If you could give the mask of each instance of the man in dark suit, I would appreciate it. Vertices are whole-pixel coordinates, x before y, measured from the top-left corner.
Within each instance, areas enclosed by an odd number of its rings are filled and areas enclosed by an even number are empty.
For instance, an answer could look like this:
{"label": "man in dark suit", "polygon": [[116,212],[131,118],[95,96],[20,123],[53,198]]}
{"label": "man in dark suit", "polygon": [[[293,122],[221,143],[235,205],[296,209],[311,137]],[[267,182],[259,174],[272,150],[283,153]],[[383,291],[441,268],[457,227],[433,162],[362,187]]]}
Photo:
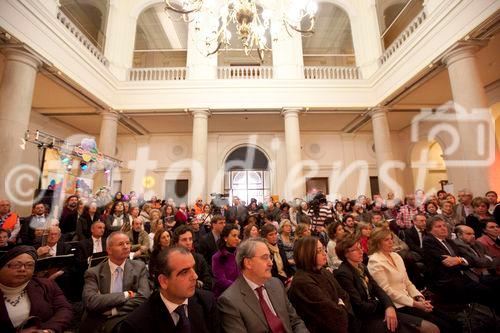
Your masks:
{"label": "man in dark suit", "polygon": [[103,237],[105,230],[105,226],[104,222],[98,220],[91,225],[91,237],[83,240],[79,242],[78,250],[78,261],[81,263],[86,263],[89,257],[91,257],[95,253],[100,253],[106,251],[106,242],[105,237]]}
{"label": "man in dark suit", "polygon": [[226,219],[220,215],[214,215],[211,220],[211,231],[200,239],[199,244],[199,251],[203,256],[208,265],[211,267],[212,260],[212,256],[218,251],[217,243],[220,237],[220,235],[226,223]]}
{"label": "man in dark suit", "polygon": [[129,315],[120,328],[120,333],[151,332],[178,332],[207,333],[220,331],[220,323],[216,305],[212,292],[196,289],[197,275],[194,269],[195,261],[190,251],[183,247],[171,247],[161,253],[158,261],[160,274],[158,278],[159,290],[153,293],[148,301],[142,304],[139,308]]}
{"label": "man in dark suit", "polygon": [[70,251],[70,246],[64,242],[61,238],[61,230],[58,226],[53,226],[49,228],[48,233],[45,244],[38,247],[37,250],[37,254],[39,258],[51,257],[68,254]]}
{"label": "man in dark suit", "polygon": [[464,303],[475,302],[495,307],[499,307],[497,292],[490,288],[479,282],[479,278],[470,270],[470,262],[464,257],[459,256],[459,250],[455,243],[447,239],[448,231],[446,223],[441,216],[434,216],[427,223],[427,232],[430,234],[424,238],[424,256],[427,266],[431,290],[435,293],[442,296],[449,301],[456,301]]}
{"label": "man in dark suit", "polygon": [[410,228],[404,230],[405,241],[411,250],[417,253],[423,258],[423,240],[426,235],[426,215],[418,213],[414,218],[413,223],[414,225]]}
{"label": "man in dark suit", "polygon": [[29,216],[21,218],[20,221],[21,227],[20,231],[20,235],[22,243],[28,245],[39,246],[41,239],[41,235],[46,227],[48,220],[47,210],[43,202],[38,202],[32,205],[32,214]]}
{"label": "man in dark suit", "polygon": [[109,259],[86,271],[84,278],[85,282],[82,296],[84,312],[80,329],[80,333],[107,332],[114,332],[123,320],[129,314],[141,304],[146,301],[150,294],[149,282],[145,264],[141,261],[129,259],[130,249],[130,241],[128,236],[119,230],[110,234],[106,242],[106,248]]}
{"label": "man in dark suit", "polygon": [[261,239],[248,239],[239,245],[236,260],[242,274],[218,299],[218,307],[221,314],[222,327],[225,332],[237,333],[250,332],[254,333],[275,332],[308,332],[306,327],[287,298],[283,285],[279,280],[271,276],[272,261],[270,252],[265,242]]}
{"label": "man in dark suit", "polygon": [[246,207],[242,205],[240,199],[236,195],[233,199],[233,206],[230,207],[229,212],[229,222],[233,223],[238,224],[243,227],[246,225],[246,221],[248,217],[248,212]]}

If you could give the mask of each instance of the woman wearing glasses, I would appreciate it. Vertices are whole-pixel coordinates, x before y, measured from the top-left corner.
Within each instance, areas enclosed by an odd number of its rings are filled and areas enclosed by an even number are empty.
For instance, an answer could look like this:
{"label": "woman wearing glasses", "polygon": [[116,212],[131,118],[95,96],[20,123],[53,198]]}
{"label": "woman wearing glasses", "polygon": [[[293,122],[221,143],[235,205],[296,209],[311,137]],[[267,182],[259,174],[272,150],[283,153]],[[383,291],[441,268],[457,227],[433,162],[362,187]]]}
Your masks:
{"label": "woman wearing glasses", "polygon": [[324,333],[333,332],[347,332],[350,325],[349,318],[353,318],[353,314],[347,293],[342,289],[332,274],[324,268],[327,263],[327,255],[321,242],[315,237],[308,236],[298,240],[295,244],[294,255],[297,271],[293,278],[288,295],[291,302],[311,333],[318,332]]}
{"label": "woman wearing glasses", "polygon": [[63,332],[70,322],[73,314],[71,306],[67,301],[59,287],[51,280],[33,277],[37,255],[35,249],[29,246],[17,246],[0,257],[0,301],[0,322],[1,332]]}

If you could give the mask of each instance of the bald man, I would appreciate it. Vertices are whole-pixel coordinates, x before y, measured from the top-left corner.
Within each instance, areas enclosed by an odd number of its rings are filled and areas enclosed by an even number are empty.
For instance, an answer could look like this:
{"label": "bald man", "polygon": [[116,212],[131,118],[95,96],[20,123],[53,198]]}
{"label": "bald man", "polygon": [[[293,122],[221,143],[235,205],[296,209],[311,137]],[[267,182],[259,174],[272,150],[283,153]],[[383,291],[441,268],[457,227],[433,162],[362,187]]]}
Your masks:
{"label": "bald man", "polygon": [[494,268],[493,266],[498,264],[499,260],[494,261],[491,257],[487,255],[485,247],[479,242],[478,243],[475,239],[474,231],[470,226],[460,225],[455,228],[455,232],[457,236],[456,240],[453,241],[458,245],[459,255],[463,256],[469,263],[470,268],[479,276],[488,275],[488,269]]}

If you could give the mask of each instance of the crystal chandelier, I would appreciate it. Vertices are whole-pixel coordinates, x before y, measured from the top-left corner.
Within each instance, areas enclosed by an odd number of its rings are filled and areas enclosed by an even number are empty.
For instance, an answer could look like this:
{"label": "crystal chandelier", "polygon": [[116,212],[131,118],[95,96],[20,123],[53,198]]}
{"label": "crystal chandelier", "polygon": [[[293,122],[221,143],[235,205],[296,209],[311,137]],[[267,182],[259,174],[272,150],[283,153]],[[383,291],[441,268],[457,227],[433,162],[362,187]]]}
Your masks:
{"label": "crystal chandelier", "polygon": [[[196,31],[207,31],[202,37],[206,47],[205,52],[207,56],[217,53],[220,49],[228,49],[232,35],[229,29],[230,24],[234,24],[238,39],[240,40],[246,55],[249,55],[252,50],[256,50],[262,62],[265,50],[270,50],[265,32],[269,31],[272,39],[276,41],[283,25],[290,36],[294,30],[306,36],[314,33],[315,17],[318,6],[315,0],[289,0],[259,1],[258,5],[255,0],[164,0],[166,5],[165,9],[180,14],[185,22],[194,22]],[[207,28],[207,18],[210,23]]]}

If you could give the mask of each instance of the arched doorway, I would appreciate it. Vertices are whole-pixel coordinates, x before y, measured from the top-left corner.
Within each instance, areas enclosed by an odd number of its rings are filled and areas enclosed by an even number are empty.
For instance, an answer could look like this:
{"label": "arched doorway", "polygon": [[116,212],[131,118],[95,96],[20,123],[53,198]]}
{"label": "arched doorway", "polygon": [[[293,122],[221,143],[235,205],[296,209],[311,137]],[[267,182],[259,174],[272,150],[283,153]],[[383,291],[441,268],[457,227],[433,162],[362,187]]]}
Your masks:
{"label": "arched doorway", "polygon": [[443,150],[439,142],[433,141],[422,140],[417,142],[411,151],[411,156],[410,154],[412,169],[414,189],[422,189],[426,192],[436,192],[441,189],[440,181],[445,180],[449,180],[445,161],[443,158]]}
{"label": "arched doorway", "polygon": [[270,197],[270,181],[269,160],[263,151],[256,147],[250,146],[242,146],[233,150],[226,159],[225,164],[224,191],[228,193],[231,201],[234,196],[238,196],[240,199],[248,204],[252,198],[256,199],[259,203]]}

